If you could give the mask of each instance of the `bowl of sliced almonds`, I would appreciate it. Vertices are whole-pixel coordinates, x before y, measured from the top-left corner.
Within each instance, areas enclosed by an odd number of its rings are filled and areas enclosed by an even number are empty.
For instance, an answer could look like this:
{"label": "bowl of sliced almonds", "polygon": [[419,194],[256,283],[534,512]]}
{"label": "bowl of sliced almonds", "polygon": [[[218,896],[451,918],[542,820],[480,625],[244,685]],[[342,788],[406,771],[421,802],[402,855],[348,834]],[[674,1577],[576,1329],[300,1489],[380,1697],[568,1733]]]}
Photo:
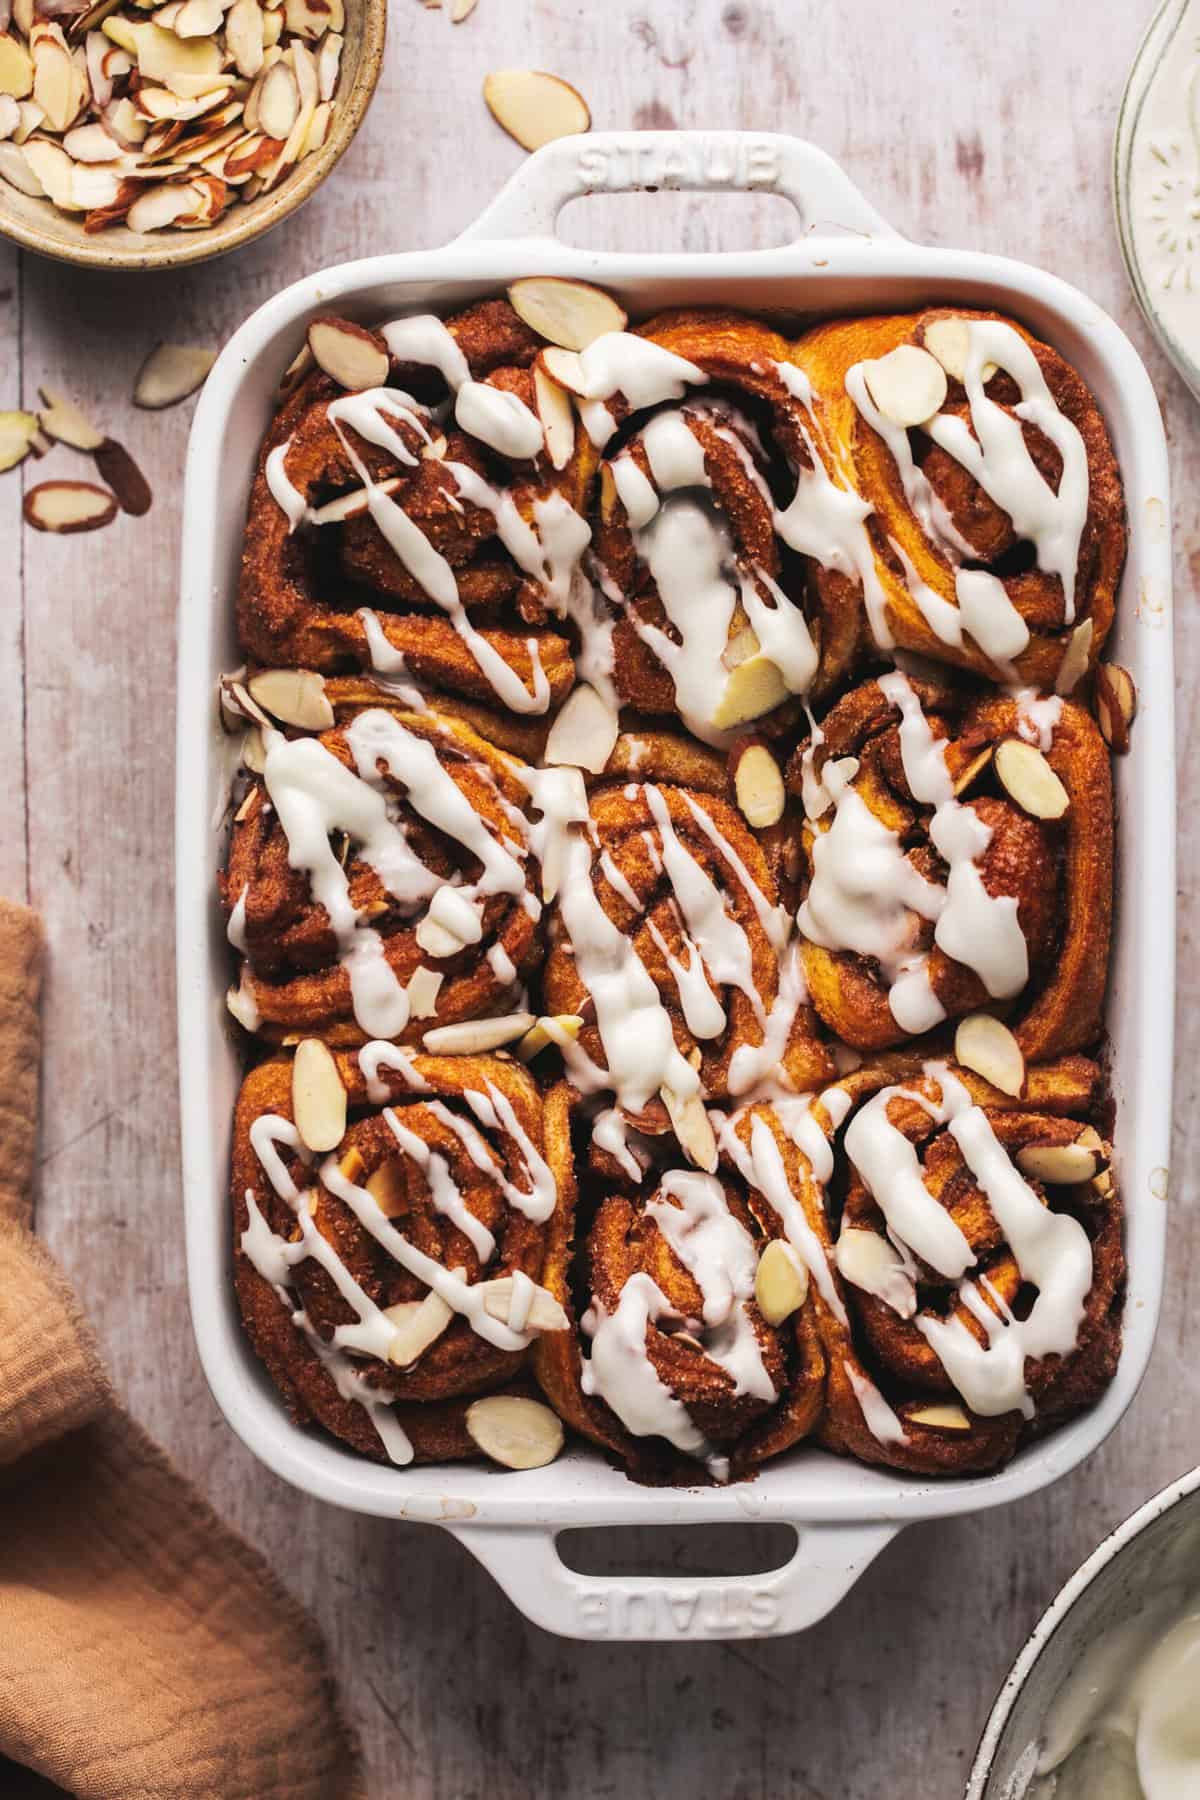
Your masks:
{"label": "bowl of sliced almonds", "polygon": [[370,102],[382,62],[388,0],[164,0],[0,0],[0,231],[29,249],[83,266],[112,269],[164,268],[199,262],[246,244],[282,221],[312,194],[348,146]]}

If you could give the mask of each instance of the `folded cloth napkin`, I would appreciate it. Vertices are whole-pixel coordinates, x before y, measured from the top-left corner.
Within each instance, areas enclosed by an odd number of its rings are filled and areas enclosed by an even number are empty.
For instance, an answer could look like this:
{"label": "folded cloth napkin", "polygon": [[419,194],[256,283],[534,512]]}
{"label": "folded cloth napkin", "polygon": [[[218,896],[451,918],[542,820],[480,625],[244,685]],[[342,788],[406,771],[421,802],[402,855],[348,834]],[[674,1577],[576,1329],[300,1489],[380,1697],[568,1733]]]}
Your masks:
{"label": "folded cloth napkin", "polygon": [[363,1800],[365,1788],[357,1745],[340,1716],[316,1627],[282,1589],[262,1559],[228,1529],[118,1403],[72,1289],[30,1231],[32,1170],[37,1117],[41,935],[35,915],[0,900],[0,1793],[7,1800],[33,1800],[66,1792],[90,1800]]}

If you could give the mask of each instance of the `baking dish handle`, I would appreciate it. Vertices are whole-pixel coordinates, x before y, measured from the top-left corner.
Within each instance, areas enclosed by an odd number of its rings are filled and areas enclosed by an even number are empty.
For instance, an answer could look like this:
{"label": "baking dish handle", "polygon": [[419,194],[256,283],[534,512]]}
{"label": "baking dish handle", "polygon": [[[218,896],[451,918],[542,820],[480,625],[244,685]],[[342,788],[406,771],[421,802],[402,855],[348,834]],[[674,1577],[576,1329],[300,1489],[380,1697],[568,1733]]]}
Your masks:
{"label": "baking dish handle", "polygon": [[512,1602],[530,1621],[557,1635],[578,1639],[695,1641],[782,1635],[814,1626],[834,1608],[899,1529],[895,1524],[795,1525],[798,1542],[792,1557],[779,1568],[754,1575],[620,1577],[587,1575],[572,1570],[560,1558],[554,1530],[542,1527],[456,1525],[449,1529],[488,1570]]}
{"label": "baking dish handle", "polygon": [[771,193],[791,201],[801,220],[799,236],[807,240],[842,232],[893,239],[899,235],[879,214],[829,154],[808,141],[782,134],[729,131],[628,131],[571,136],[548,143],[527,159],[477,220],[460,236],[459,242],[487,239],[554,239],[560,210],[571,200],[598,193],[677,191]]}

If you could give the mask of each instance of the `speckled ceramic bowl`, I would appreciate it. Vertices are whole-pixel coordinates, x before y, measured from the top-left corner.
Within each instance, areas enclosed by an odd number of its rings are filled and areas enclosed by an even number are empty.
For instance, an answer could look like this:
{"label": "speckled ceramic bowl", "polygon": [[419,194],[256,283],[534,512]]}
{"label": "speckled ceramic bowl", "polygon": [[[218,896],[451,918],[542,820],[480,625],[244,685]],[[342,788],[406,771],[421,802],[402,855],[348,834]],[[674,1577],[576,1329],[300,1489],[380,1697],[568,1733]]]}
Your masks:
{"label": "speckled ceramic bowl", "polygon": [[81,215],[61,212],[47,199],[25,196],[0,178],[0,232],[23,247],[88,269],[127,270],[174,268],[205,261],[249,243],[282,222],[312,196],[350,144],[367,110],[381,70],[388,8],[387,0],[347,0],[343,47],[336,105],[327,139],[320,149],[299,163],[278,188],[247,203],[234,202],[214,225],[206,229],[167,228],[151,233],[137,233],[122,225],[91,235],[84,232]]}

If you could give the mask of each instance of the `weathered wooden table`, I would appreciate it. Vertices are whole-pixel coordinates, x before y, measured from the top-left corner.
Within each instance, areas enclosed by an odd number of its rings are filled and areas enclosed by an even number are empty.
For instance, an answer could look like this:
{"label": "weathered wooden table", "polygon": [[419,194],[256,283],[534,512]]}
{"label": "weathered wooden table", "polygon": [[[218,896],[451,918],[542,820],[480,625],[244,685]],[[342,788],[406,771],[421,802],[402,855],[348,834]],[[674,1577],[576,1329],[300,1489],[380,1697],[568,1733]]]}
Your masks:
{"label": "weathered wooden table", "polygon": [[[954,1800],[993,1692],[1033,1620],[1067,1573],[1118,1518],[1200,1456],[1200,1376],[1185,1357],[1185,1333],[1199,1272],[1187,1234],[1200,1034],[1192,808],[1200,791],[1189,704],[1200,647],[1190,588],[1200,561],[1200,416],[1149,340],[1126,285],[1110,218],[1109,148],[1121,86],[1151,6],[1099,0],[1074,8],[1017,0],[1002,8],[940,0],[484,0],[463,26],[410,0],[394,0],[385,74],[366,125],[341,168],[300,217],[247,253],[181,276],[104,279],[0,251],[0,407],[35,403],[39,381],[62,387],[135,451],[156,489],[152,513],[94,535],[53,539],[21,529],[21,483],[79,471],[68,451],[0,479],[0,745],[0,884],[44,913],[52,949],[47,1006],[40,1228],[77,1283],[131,1407],[320,1619],[370,1758],[373,1797],[510,1800],[544,1794],[830,1800]],[[137,365],[156,339],[215,344],[275,289],[311,268],[372,251],[439,244],[469,222],[522,155],[491,121],[478,95],[484,73],[516,63],[558,71],[584,90],[597,126],[740,126],[796,131],[827,147],[898,227],[929,243],[986,247],[1044,264],[1085,288],[1127,326],[1156,374],[1172,441],[1179,599],[1182,908],[1174,1248],[1156,1359],[1132,1413],[1091,1465],[1011,1511],[906,1531],[823,1627],[791,1640],[673,1647],[565,1643],[527,1626],[464,1551],[434,1529],[355,1519],[296,1496],[243,1449],[214,1410],[196,1358],[187,1314],[179,1195],[171,910],[174,639],[179,492],[190,408],[136,414],[128,399]],[[784,240],[792,222],[784,203],[661,197],[654,202],[607,199],[575,208],[567,226],[596,242],[726,248]]]}

